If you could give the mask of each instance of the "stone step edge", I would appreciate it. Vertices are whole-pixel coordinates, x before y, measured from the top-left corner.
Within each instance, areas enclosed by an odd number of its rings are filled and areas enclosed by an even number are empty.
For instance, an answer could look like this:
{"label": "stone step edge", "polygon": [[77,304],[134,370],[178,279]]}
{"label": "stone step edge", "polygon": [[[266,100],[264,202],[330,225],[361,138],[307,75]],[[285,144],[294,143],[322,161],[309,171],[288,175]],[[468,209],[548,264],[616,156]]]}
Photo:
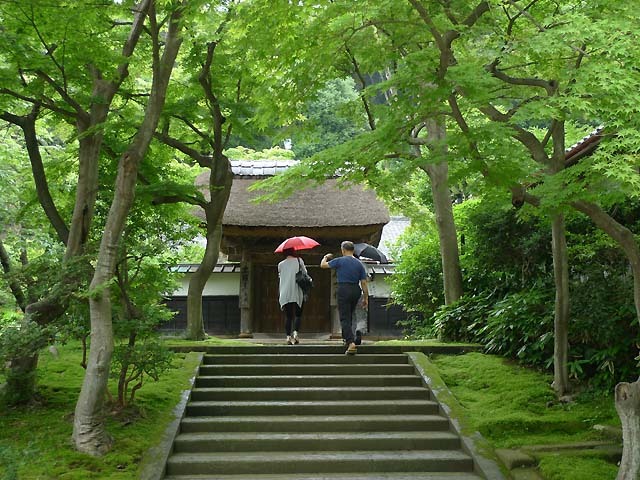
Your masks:
{"label": "stone step edge", "polygon": [[236,392],[240,393],[261,392],[295,392],[299,391],[304,392],[358,392],[362,391],[367,392],[393,391],[396,392],[416,392],[420,391],[428,393],[427,389],[421,386],[340,386],[336,387],[324,386],[296,386],[292,387],[289,386],[285,387],[196,387],[191,391],[196,392],[225,393]]}
{"label": "stone step edge", "polygon": [[459,439],[457,435],[449,431],[375,431],[341,432],[307,432],[303,433],[291,432],[199,432],[181,433],[175,438],[183,440],[246,440],[262,440],[281,439],[292,440],[359,439],[365,438],[374,439],[414,439],[427,438],[432,439],[436,438],[441,439]]}
{"label": "stone step edge", "polygon": [[342,473],[330,474],[268,474],[234,475],[213,475],[207,474],[197,475],[173,475],[164,477],[164,480],[277,480],[345,480],[346,477],[349,480],[480,480],[482,478],[472,473],[444,472],[430,472],[426,473],[414,472],[379,472],[363,475],[351,473],[347,475]]}
{"label": "stone step edge", "polygon": [[[253,406],[286,405],[290,406],[323,405],[334,406],[339,407],[344,405],[344,401],[340,400],[240,400],[199,400],[189,402],[190,406],[198,407],[211,406],[215,407],[222,406]],[[387,400],[349,400],[349,405],[376,406],[389,405],[387,404],[398,405],[436,405],[439,403],[432,400],[423,399],[406,400],[391,399]]]}
{"label": "stone step edge", "polygon": [[[230,379],[244,379],[257,378],[262,379],[266,378],[281,379],[287,378],[312,379],[340,379],[344,378],[344,375],[198,375],[198,378],[203,379],[219,379],[223,380]],[[392,374],[359,374],[349,376],[358,379],[375,379],[402,378],[407,379],[420,378],[415,374],[402,374],[398,375]]]}
{"label": "stone step edge", "polygon": [[345,480],[346,477],[349,480],[480,480],[482,478],[472,473],[446,472],[427,472],[423,473],[417,472],[375,472],[365,476],[351,473],[346,475],[342,473],[332,474],[253,474],[249,476],[245,475],[212,475],[208,474],[198,475],[173,475],[164,477],[164,480],[276,480]]}
{"label": "stone step edge", "polygon": [[405,415],[401,414],[393,415],[380,414],[366,415],[349,415],[275,415],[266,417],[262,415],[253,416],[249,415],[219,416],[209,416],[187,417],[183,418],[182,422],[197,423],[215,422],[224,423],[246,422],[259,423],[268,423],[289,422],[294,421],[299,423],[320,421],[341,423],[347,420],[361,423],[365,422],[388,421],[387,420],[413,422],[448,419],[442,415],[428,414],[415,414]]}
{"label": "stone step edge", "polygon": [[270,463],[288,461],[301,463],[307,461],[328,461],[333,462],[341,460],[356,460],[373,461],[396,460],[401,459],[406,461],[411,460],[422,460],[439,459],[464,460],[471,459],[470,455],[460,450],[448,450],[376,451],[360,451],[356,452],[328,451],[319,452],[313,451],[279,452],[255,452],[251,453],[245,452],[218,452],[196,453],[174,453],[169,460],[174,463],[210,461],[221,462],[240,462],[244,463],[255,462],[266,462]]}

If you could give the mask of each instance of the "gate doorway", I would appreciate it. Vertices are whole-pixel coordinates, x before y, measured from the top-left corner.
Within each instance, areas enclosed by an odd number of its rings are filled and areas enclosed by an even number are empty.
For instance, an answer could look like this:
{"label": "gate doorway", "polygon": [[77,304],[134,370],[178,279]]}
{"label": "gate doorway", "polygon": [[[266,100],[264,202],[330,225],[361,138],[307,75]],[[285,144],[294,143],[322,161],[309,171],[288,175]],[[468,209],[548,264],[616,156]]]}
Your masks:
{"label": "gate doorway", "polygon": [[[266,333],[284,333],[284,315],[280,308],[278,300],[278,289],[279,279],[276,265],[258,265],[254,265],[254,274],[253,283],[254,287],[253,310],[253,323],[255,332]],[[314,286],[310,294],[308,301],[304,304],[301,325],[301,334],[308,333],[331,333],[330,308],[331,274],[330,270],[312,266],[307,266],[308,273],[313,278]]]}

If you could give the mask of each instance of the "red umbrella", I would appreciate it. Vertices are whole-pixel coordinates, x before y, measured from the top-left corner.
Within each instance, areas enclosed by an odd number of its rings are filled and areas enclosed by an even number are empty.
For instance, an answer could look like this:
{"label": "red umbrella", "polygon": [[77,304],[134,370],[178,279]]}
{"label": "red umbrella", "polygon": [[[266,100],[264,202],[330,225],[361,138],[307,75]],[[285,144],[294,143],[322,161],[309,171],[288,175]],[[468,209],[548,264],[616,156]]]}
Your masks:
{"label": "red umbrella", "polygon": [[312,249],[320,244],[316,241],[308,237],[304,236],[297,236],[286,239],[276,248],[275,253],[282,253],[285,249],[302,250]]}

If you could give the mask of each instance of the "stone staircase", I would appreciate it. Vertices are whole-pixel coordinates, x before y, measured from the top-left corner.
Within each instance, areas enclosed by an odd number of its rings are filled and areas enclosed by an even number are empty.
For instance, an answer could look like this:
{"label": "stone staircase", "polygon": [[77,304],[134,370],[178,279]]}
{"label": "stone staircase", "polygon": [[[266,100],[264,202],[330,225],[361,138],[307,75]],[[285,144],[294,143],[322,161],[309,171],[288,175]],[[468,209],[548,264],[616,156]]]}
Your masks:
{"label": "stone staircase", "polygon": [[385,350],[371,346],[361,346],[357,356],[346,356],[340,346],[298,346],[242,347],[237,351],[232,348],[213,348],[205,356],[166,466],[166,480],[241,479],[323,480],[338,479],[469,480],[483,478],[474,472],[474,461],[462,450],[460,439],[452,430],[405,353],[376,353]]}

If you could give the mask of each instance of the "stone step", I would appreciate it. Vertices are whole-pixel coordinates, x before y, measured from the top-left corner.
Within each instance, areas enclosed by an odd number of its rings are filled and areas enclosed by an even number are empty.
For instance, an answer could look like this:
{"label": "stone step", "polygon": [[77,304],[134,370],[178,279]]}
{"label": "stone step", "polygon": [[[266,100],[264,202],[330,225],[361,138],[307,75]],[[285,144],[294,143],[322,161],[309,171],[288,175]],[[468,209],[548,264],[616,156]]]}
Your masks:
{"label": "stone step", "polygon": [[205,355],[203,359],[203,365],[226,365],[231,364],[235,365],[278,364],[335,364],[408,364],[408,357],[403,354],[361,354],[353,356],[347,355],[343,351],[338,354],[300,354],[293,356],[289,354],[257,355]]}
{"label": "stone step", "polygon": [[[345,347],[340,344],[312,344],[302,334],[302,343],[298,345],[284,345],[286,337],[282,337],[283,345],[225,345],[192,347],[194,346],[172,347],[174,351],[203,351],[209,354],[234,354],[244,355],[267,354],[271,355],[284,354],[290,355],[307,354],[339,354],[344,353]],[[358,347],[359,354],[396,354],[411,351],[421,351],[425,353],[458,354],[465,352],[482,350],[482,345],[423,345],[419,346],[401,345],[380,345],[364,344]]]}
{"label": "stone step", "polygon": [[332,432],[306,433],[261,433],[251,432],[229,433],[191,433],[178,435],[175,442],[175,452],[181,453],[188,452],[196,453],[213,452],[243,452],[276,451],[290,452],[295,451],[323,451],[327,450],[354,451],[367,450],[371,451],[392,450],[451,450],[460,448],[460,441],[457,435],[447,431],[435,432],[381,432]]}
{"label": "stone step", "polygon": [[341,387],[272,387],[250,388],[196,388],[192,390],[191,401],[198,401],[246,400],[257,401],[291,401],[302,400],[323,401],[346,400],[386,400],[395,399],[399,400],[420,399],[425,400],[429,399],[429,391],[422,387],[362,387],[345,386]]}
{"label": "stone step", "polygon": [[235,376],[200,376],[196,378],[195,387],[200,388],[225,387],[237,387],[241,388],[254,387],[289,387],[298,386],[302,387],[353,386],[360,386],[364,387],[375,386],[422,386],[422,380],[416,375],[338,375],[285,375],[257,376],[253,375]]}
{"label": "stone step", "polygon": [[370,473],[359,472],[357,473],[351,473],[347,476],[341,473],[327,474],[279,474],[275,475],[269,474],[233,475],[175,475],[165,476],[163,480],[480,480],[482,478],[472,473],[442,472],[421,473],[415,472],[410,473],[402,472]]}
{"label": "stone step", "polygon": [[448,419],[439,415],[390,415],[386,414],[376,415],[337,415],[332,415],[308,415],[238,416],[215,416],[185,417],[181,423],[181,432],[185,433],[198,432],[330,432],[405,431],[446,431],[449,427]]}
{"label": "stone step", "polygon": [[245,474],[342,473],[379,472],[472,472],[473,462],[469,456],[459,451],[445,450],[417,450],[413,451],[376,451],[344,452],[332,451],[319,453],[306,451],[290,453],[274,452],[255,453],[237,452],[207,453],[178,453],[171,456],[167,464],[167,475],[214,474]]}
{"label": "stone step", "polygon": [[361,414],[366,415],[384,414],[388,415],[405,414],[438,414],[438,403],[428,400],[381,400],[355,401],[339,401],[205,401],[195,401],[187,403],[186,412],[187,416],[246,415],[328,415],[332,414],[351,415]]}
{"label": "stone step", "polygon": [[302,364],[274,365],[266,364],[244,365],[204,365],[200,367],[199,375],[208,376],[230,376],[249,375],[253,376],[292,375],[406,375],[415,374],[414,366],[407,364],[346,364],[312,364],[308,365]]}

